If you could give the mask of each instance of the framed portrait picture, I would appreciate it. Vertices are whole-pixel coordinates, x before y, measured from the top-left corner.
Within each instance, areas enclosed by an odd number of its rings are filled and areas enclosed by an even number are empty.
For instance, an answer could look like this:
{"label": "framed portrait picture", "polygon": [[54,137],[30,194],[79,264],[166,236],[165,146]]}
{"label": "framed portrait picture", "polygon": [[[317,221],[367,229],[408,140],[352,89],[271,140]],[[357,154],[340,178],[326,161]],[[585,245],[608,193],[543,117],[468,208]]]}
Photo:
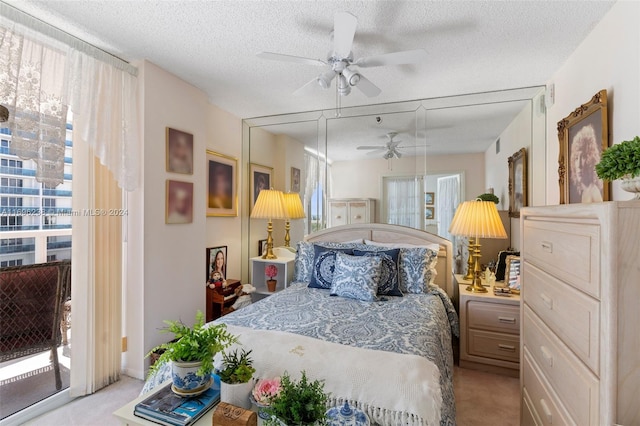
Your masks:
{"label": "framed portrait picture", "polygon": [[433,192],[425,192],[425,204],[428,205],[434,205],[435,197],[435,193]]}
{"label": "framed portrait picture", "polygon": [[291,192],[299,193],[300,191],[301,172],[299,168],[291,167]]}
{"label": "framed portrait picture", "polygon": [[206,282],[210,283],[223,282],[227,277],[227,246],[210,247],[206,249]]}
{"label": "framed portrait picture", "polygon": [[520,256],[507,256],[506,261],[505,279],[504,281],[506,286],[507,286],[513,290],[520,291]]}
{"label": "framed portrait picture", "polygon": [[582,105],[557,124],[560,147],[558,172],[559,176],[560,196],[560,204],[601,202],[609,200],[609,183],[598,178],[594,167],[600,160],[602,152],[609,146],[608,135],[607,90],[601,90],[593,96],[590,101]]}
{"label": "framed portrait picture", "polygon": [[522,148],[509,158],[508,157],[509,175],[509,216],[517,218],[520,217],[520,212],[521,208],[527,206],[527,161],[526,148]]}
{"label": "framed portrait picture", "polygon": [[263,251],[265,250],[267,242],[267,239],[260,239],[262,240],[258,240],[258,256],[262,256],[263,255]]}
{"label": "framed portrait picture", "polygon": [[208,175],[207,186],[207,216],[224,216],[229,217],[238,215],[237,190],[237,159],[233,157],[227,156],[213,151],[207,150],[206,156],[207,160],[207,171]]}
{"label": "framed portrait picture", "polygon": [[426,206],[425,209],[425,220],[434,220],[435,218],[435,214],[434,207]]}
{"label": "framed portrait picture", "polygon": [[166,203],[165,222],[168,224],[183,224],[192,223],[193,219],[193,182],[185,182],[170,180],[166,180]]}
{"label": "framed portrait picture", "polygon": [[270,189],[272,185],[273,168],[253,163],[250,163],[250,206],[252,210],[258,197],[258,195],[262,189]]}
{"label": "framed portrait picture", "polygon": [[194,159],[193,150],[193,135],[185,132],[167,127],[166,130],[166,171],[174,173],[193,174],[193,157]]}

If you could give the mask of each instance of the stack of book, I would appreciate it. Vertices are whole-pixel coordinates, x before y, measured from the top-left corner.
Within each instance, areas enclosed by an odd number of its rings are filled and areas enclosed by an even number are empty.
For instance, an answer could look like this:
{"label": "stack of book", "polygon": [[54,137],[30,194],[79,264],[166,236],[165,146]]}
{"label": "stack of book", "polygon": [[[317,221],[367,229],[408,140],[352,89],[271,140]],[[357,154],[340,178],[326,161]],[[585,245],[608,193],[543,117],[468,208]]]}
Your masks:
{"label": "stack of book", "polygon": [[220,380],[218,376],[212,375],[213,383],[209,389],[197,395],[191,396],[181,396],[173,392],[171,388],[172,384],[168,383],[136,405],[134,409],[134,415],[163,425],[172,426],[187,426],[194,423],[208,411],[219,403],[220,399]]}

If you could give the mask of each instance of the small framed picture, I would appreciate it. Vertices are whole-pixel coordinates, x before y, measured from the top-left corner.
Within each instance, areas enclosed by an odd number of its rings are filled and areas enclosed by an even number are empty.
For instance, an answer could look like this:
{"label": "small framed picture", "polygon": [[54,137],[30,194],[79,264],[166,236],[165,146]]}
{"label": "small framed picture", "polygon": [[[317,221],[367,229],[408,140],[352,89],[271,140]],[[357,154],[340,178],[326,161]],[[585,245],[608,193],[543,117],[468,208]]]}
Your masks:
{"label": "small framed picture", "polygon": [[300,191],[300,187],[301,173],[300,169],[293,167],[291,167],[291,192],[299,193]]}
{"label": "small framed picture", "polygon": [[505,279],[504,284],[513,290],[520,291],[520,257],[511,255],[507,257],[506,262]]}
{"label": "small framed picture", "polygon": [[263,255],[263,251],[266,249],[267,239],[260,239],[262,240],[258,240],[258,256],[262,256]]}
{"label": "small framed picture", "polygon": [[595,170],[595,165],[599,163],[602,153],[609,146],[608,133],[607,90],[601,90],[593,96],[590,101],[582,105],[558,123],[557,127],[560,146],[560,150],[558,170],[559,176],[560,204],[601,202],[609,200],[609,184],[598,177]]}
{"label": "small framed picture", "polygon": [[193,135],[185,132],[167,127],[166,130],[166,169],[168,172],[185,174],[193,174],[193,143],[194,145]]}
{"label": "small framed picture", "polygon": [[227,246],[217,246],[217,247],[206,248],[206,279],[207,283],[212,283],[214,284],[218,282],[222,283],[227,277]]}
{"label": "small framed picture", "polygon": [[272,185],[273,168],[253,163],[250,163],[250,184],[251,188],[250,195],[250,206],[252,211],[261,189],[270,189]]}
{"label": "small framed picture", "polygon": [[435,193],[433,192],[425,192],[425,204],[428,205],[434,205],[435,197]]}
{"label": "small framed picture", "polygon": [[165,222],[168,224],[183,224],[192,223],[193,219],[193,182],[185,182],[170,180],[166,180],[166,205]]}
{"label": "small framed picture", "polygon": [[435,218],[435,214],[434,207],[430,206],[426,206],[425,209],[425,220],[434,220]]}
{"label": "small framed picture", "polygon": [[521,208],[527,206],[527,162],[526,149],[522,148],[509,158],[508,157],[509,175],[509,216],[517,218],[520,217],[520,212]]}
{"label": "small framed picture", "polygon": [[237,196],[237,159],[229,156],[212,151],[207,150],[207,167],[208,171],[207,192],[207,216],[218,216],[229,217],[238,215]]}

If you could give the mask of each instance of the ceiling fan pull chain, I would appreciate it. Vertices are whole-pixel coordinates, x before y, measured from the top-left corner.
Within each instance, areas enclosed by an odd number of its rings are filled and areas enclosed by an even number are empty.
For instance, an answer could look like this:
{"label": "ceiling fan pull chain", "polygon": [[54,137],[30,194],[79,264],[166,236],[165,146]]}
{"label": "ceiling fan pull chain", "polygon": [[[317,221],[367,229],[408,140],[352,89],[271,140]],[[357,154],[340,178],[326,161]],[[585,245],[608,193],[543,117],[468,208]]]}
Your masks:
{"label": "ceiling fan pull chain", "polygon": [[337,80],[336,82],[336,118],[342,117],[341,116],[341,97],[339,93],[338,82]]}

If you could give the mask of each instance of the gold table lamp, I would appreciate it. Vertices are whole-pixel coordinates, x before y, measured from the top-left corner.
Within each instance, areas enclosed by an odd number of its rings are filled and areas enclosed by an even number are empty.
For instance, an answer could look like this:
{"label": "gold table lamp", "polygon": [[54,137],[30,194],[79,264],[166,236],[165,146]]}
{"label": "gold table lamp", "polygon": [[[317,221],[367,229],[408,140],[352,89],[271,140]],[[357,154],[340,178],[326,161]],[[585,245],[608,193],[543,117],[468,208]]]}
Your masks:
{"label": "gold table lamp", "polygon": [[290,220],[301,219],[306,217],[302,203],[300,197],[298,193],[290,193],[283,193],[285,207],[287,214],[287,218],[285,224],[285,242],[284,247],[290,247]]}
{"label": "gold table lamp", "polygon": [[273,252],[273,239],[272,235],[273,229],[272,219],[286,219],[287,215],[284,203],[283,192],[271,189],[270,189],[268,190],[261,190],[256,201],[252,211],[250,217],[256,219],[268,219],[268,225],[267,230],[268,234],[266,247],[266,251],[262,256],[263,259],[276,259],[277,257]]}
{"label": "gold table lamp", "polygon": [[465,202],[459,205],[450,226],[449,232],[453,235],[475,238],[475,244],[473,244],[474,272],[473,283],[465,289],[468,291],[475,292],[487,292],[486,288],[482,286],[480,278],[480,272],[479,258],[481,257],[479,238],[489,238],[506,239],[507,235],[495,205],[492,201],[487,201],[475,200]]}

